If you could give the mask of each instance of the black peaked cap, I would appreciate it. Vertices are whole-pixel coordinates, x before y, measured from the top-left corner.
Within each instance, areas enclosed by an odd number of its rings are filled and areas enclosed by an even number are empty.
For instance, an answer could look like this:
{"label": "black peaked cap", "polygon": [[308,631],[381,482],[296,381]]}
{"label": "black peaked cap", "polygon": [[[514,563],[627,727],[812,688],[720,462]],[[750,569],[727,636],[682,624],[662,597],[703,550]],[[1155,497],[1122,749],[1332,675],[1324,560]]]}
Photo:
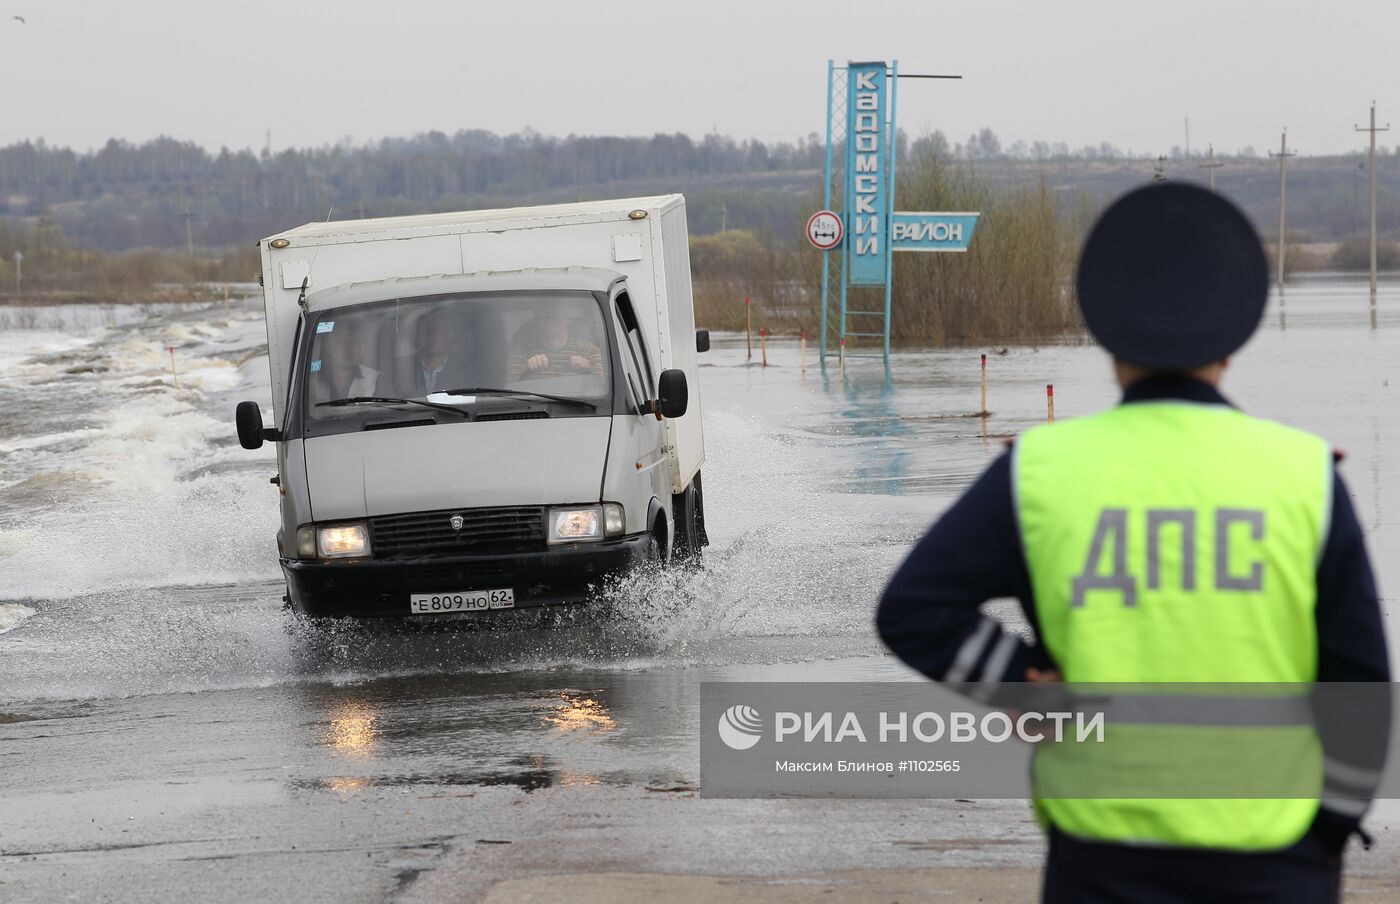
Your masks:
{"label": "black peaked cap", "polygon": [[1258,235],[1244,214],[1232,203],[1212,191],[1191,184],[1164,182],[1131,191],[1114,202],[1096,222],[1081,253],[1077,278],[1078,300],[1088,327],[1101,346],[1128,363],[1155,370],[1189,370],[1225,358],[1243,346],[1262,320],[1268,293],[1267,259]]}

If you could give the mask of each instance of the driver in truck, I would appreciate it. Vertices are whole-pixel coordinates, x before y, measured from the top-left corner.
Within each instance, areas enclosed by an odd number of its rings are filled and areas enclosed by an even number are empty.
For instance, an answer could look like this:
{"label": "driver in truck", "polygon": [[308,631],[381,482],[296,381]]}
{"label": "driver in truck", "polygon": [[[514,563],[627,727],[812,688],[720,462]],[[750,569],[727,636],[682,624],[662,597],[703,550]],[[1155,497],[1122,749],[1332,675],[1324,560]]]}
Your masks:
{"label": "driver in truck", "polygon": [[555,301],[548,305],[537,318],[523,328],[515,343],[515,353],[511,356],[509,372],[512,381],[527,380],[535,378],[581,374],[601,374],[603,370],[603,358],[600,346],[588,340],[570,335],[570,306],[564,302]]}

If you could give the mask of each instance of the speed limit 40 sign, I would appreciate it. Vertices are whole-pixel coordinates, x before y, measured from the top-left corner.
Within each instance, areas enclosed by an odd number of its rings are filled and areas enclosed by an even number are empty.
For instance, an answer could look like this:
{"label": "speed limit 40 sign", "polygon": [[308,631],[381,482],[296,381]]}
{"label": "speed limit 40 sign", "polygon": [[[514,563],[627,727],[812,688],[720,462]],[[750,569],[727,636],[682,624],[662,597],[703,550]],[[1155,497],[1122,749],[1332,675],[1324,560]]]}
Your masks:
{"label": "speed limit 40 sign", "polygon": [[843,222],[838,214],[829,210],[820,210],[812,215],[807,222],[806,229],[806,235],[809,242],[815,247],[823,251],[830,250],[840,245],[844,234]]}

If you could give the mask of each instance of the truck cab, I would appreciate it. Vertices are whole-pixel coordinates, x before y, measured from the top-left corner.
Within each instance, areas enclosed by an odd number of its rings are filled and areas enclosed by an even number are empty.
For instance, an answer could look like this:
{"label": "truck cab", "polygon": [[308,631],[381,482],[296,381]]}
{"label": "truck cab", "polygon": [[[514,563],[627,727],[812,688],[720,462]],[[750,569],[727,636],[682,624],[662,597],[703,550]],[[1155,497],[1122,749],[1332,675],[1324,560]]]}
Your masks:
{"label": "truck cab", "polygon": [[[248,449],[276,441],[282,516],[277,545],[292,607],[309,615],[366,617],[445,614],[588,601],[613,577],[645,562],[698,557],[706,542],[700,469],[703,459],[696,354],[708,347],[708,335],[693,328],[683,198],[670,197],[313,225],[262,242],[275,411],[270,427],[256,402],[241,403],[237,415],[240,442]],[[444,237],[459,248],[457,272],[420,273],[438,267]],[[542,266],[500,267],[537,260]]]}

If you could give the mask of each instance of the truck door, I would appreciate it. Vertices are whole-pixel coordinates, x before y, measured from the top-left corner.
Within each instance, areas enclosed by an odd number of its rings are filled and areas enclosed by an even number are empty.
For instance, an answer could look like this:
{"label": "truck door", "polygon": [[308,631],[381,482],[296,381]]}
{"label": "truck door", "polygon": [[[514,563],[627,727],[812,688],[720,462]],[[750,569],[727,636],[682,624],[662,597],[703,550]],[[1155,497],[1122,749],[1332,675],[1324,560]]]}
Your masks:
{"label": "truck door", "polygon": [[301,339],[306,319],[304,311],[298,318],[292,341],[286,384],[287,395],[283,405],[283,421],[277,427],[283,431],[283,440],[277,443],[278,482],[281,505],[282,524],[277,536],[282,555],[289,558],[297,555],[296,538],[298,525],[311,521],[312,514],[310,510],[303,444],[300,436],[288,438],[286,431],[297,418],[293,417],[293,392],[298,368],[302,366]]}
{"label": "truck door", "polygon": [[614,440],[620,453],[615,474],[630,470],[636,492],[633,498],[618,500],[625,506],[628,533],[649,529],[653,526],[646,521],[653,499],[666,511],[668,549],[670,542],[671,519],[669,510],[670,484],[663,422],[649,412],[656,395],[656,377],[647,341],[630,298],[625,289],[615,289],[610,301],[613,326],[622,361],[622,376],[627,385],[628,409],[614,416]]}

